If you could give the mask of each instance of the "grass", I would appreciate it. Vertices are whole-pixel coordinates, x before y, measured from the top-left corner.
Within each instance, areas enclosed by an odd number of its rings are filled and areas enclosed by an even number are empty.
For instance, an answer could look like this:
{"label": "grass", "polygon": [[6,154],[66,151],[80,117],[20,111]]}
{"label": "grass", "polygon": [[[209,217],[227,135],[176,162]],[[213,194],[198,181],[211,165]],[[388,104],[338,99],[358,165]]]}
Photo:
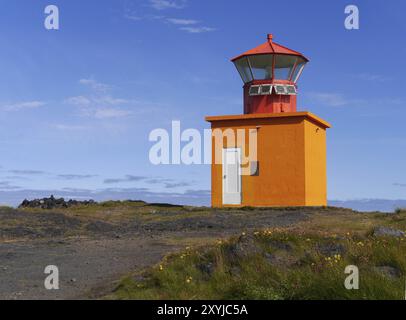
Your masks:
{"label": "grass", "polygon": [[[369,299],[376,300],[391,299],[405,299],[406,251],[406,238],[375,238],[372,234],[374,226],[383,225],[402,230],[406,230],[406,212],[403,211],[393,215],[375,214],[370,215],[349,213],[348,219],[342,216],[339,222],[334,215],[318,219],[317,213],[311,221],[292,228],[260,230],[224,240],[219,240],[214,244],[187,248],[182,252],[168,256],[159,264],[149,269],[125,277],[117,288],[108,298],[119,299],[261,299],[269,300],[324,299]],[[348,275],[343,272],[348,265],[356,265],[359,269],[360,279],[359,290],[347,290],[343,284]]]}
{"label": "grass", "polygon": [[168,204],[151,204],[141,201],[107,201],[86,205],[78,205],[66,208],[46,210],[39,208],[25,208],[20,210],[34,214],[36,213],[53,212],[85,219],[98,219],[107,222],[120,222],[129,221],[135,219],[140,219],[142,222],[167,221],[194,216],[200,216],[205,214],[209,214],[209,209],[202,207],[176,206]]}

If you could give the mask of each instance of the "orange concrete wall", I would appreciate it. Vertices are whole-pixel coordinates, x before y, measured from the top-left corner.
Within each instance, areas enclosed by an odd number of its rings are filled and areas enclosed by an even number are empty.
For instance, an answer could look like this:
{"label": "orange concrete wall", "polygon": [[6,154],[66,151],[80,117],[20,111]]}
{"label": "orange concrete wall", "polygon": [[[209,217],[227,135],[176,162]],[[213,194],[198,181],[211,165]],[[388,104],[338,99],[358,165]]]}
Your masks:
{"label": "orange concrete wall", "polygon": [[[220,120],[212,122],[212,129],[218,128],[222,130],[230,129],[235,131],[242,128],[246,130],[245,148],[248,153],[248,130],[258,128],[258,148],[259,176],[242,175],[242,206],[325,206],[327,202],[326,161],[326,130],[324,126],[303,116],[304,117],[277,117],[273,118]],[[222,207],[222,164],[215,164],[215,140],[213,136],[212,155],[212,207]],[[238,143],[234,142],[226,147],[242,147]],[[222,143],[226,146],[226,138]]]}
{"label": "orange concrete wall", "polygon": [[327,206],[327,182],[326,165],[327,161],[326,156],[326,131],[327,130],[312,122],[307,120],[304,122],[305,128],[305,170],[306,192],[306,206]]}
{"label": "orange concrete wall", "polygon": [[[248,153],[248,129],[254,129],[259,125],[258,134],[258,150],[259,172],[259,176],[248,176],[246,175],[242,177],[242,206],[303,206],[306,204],[305,195],[305,162],[304,123],[303,118],[274,118],[272,119],[249,119],[237,121],[219,121],[213,123],[212,128],[230,129],[246,128],[246,149]],[[222,164],[213,164],[212,167],[212,205],[217,208],[222,206]],[[213,163],[214,163],[215,142],[213,138]],[[227,147],[240,147],[242,146],[234,144]]]}

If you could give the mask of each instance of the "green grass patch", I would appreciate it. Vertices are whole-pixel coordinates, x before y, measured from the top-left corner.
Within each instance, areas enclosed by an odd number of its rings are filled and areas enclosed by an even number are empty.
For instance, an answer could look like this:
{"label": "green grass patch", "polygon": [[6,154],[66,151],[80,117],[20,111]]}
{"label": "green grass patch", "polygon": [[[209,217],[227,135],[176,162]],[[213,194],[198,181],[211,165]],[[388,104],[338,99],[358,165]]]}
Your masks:
{"label": "green grass patch", "polygon": [[[226,241],[219,240],[216,244],[195,249],[189,248],[178,254],[170,255],[160,264],[142,273],[129,276],[123,279],[110,298],[121,299],[250,299],[278,300],[315,299],[404,299],[405,286],[404,277],[406,273],[406,238],[380,239],[369,236],[349,235],[345,237],[325,237],[313,235],[297,234],[291,232],[266,230],[233,238]],[[360,290],[347,290],[343,284],[347,276],[344,272],[347,265],[357,265],[360,273]]]}

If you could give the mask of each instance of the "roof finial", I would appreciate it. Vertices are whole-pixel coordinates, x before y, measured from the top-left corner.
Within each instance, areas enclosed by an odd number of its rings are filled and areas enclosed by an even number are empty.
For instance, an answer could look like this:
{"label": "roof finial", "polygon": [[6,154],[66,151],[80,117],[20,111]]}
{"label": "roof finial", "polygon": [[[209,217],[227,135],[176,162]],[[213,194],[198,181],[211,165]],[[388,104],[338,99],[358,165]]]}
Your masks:
{"label": "roof finial", "polygon": [[267,36],[268,42],[272,42],[273,38],[273,34],[268,34]]}

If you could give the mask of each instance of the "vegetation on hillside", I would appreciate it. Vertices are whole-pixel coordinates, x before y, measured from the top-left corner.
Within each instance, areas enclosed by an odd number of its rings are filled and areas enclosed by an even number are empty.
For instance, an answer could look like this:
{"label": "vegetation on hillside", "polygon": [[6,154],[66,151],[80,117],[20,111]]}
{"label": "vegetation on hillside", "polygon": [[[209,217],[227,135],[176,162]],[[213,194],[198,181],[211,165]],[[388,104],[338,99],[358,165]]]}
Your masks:
{"label": "vegetation on hillside", "polygon": [[[191,248],[186,248],[183,252],[167,256],[159,265],[124,278],[112,295],[107,298],[126,299],[405,299],[406,251],[406,241],[405,234],[402,230],[406,230],[406,211],[399,212],[393,215],[348,213],[348,219],[342,216],[338,218],[333,215],[316,216],[311,220],[290,228],[275,228],[245,233],[227,240],[219,240],[214,244]],[[359,269],[359,290],[346,290],[344,282],[349,275],[344,272],[347,265],[356,265]]]}
{"label": "vegetation on hillside", "polygon": [[[7,241],[19,239],[40,239],[48,237],[60,237],[81,236],[120,239],[136,235],[142,238],[158,238],[163,245],[187,246],[184,251],[167,256],[162,262],[151,268],[135,272],[122,279],[116,289],[105,298],[122,299],[405,299],[406,251],[406,209],[399,209],[393,214],[377,213],[361,213],[341,208],[240,208],[218,209],[146,203],[142,201],[109,201],[101,203],[79,203],[64,207],[53,207],[47,210],[30,206],[18,209],[0,208],[2,227],[0,239]],[[359,267],[360,277],[360,290],[348,290],[344,287],[345,269],[349,264]]]}

